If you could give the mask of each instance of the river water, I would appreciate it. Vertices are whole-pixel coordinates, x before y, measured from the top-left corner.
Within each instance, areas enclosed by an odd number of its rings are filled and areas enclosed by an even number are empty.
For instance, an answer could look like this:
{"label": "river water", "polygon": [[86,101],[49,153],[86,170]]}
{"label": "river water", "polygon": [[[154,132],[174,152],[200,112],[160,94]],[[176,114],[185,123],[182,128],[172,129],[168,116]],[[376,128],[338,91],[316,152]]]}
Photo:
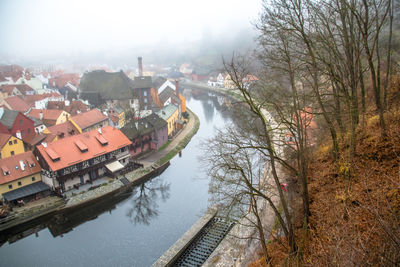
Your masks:
{"label": "river water", "polygon": [[200,141],[213,135],[214,127],[222,127],[231,120],[230,115],[219,103],[217,97],[200,91],[184,90],[188,107],[197,114],[200,120],[200,127],[198,132],[183,151],[181,157],[177,156],[171,160],[171,165],[159,176],[152,179],[117,198],[100,202],[96,205],[68,214],[67,219],[59,218],[50,218],[38,223],[31,228],[10,238],[11,242],[4,243],[0,248],[0,266],[144,266],[150,266],[200,218],[210,205],[209,201],[210,197],[208,190],[209,180],[202,171],[198,157],[203,155],[199,145]]}

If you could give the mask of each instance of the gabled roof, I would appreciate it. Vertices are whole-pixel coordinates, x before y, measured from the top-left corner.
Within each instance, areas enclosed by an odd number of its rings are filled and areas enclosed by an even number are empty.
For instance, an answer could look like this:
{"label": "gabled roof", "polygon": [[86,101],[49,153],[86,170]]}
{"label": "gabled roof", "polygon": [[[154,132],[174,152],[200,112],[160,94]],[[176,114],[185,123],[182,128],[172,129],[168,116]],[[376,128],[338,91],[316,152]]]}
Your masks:
{"label": "gabled roof", "polygon": [[3,148],[12,136],[13,135],[2,133],[0,133],[0,148]]}
{"label": "gabled roof", "polygon": [[[30,113],[29,111],[29,116],[31,116],[37,119],[41,120],[46,120],[53,121],[57,120],[64,111],[63,110],[51,109],[31,109]],[[43,116],[42,119],[40,118],[40,114],[41,112]]]}
{"label": "gabled roof", "polygon": [[13,110],[4,110],[3,116],[0,118],[0,122],[10,130],[11,130],[12,127],[14,123],[16,118],[20,112]]}
{"label": "gabled roof", "polygon": [[107,116],[106,116],[101,112],[97,109],[96,108],[89,111],[72,116],[71,119],[72,120],[83,130],[94,125],[109,119],[108,118]]}
{"label": "gabled roof", "polygon": [[180,98],[177,96],[175,90],[168,86],[159,94],[159,98],[162,103],[164,103],[171,97],[176,103],[180,104],[181,102]]}
{"label": "gabled roof", "polygon": [[158,115],[154,113],[150,115],[139,120],[133,121],[131,121],[124,126],[121,130],[129,139],[133,140],[134,138],[148,134],[154,131],[155,129],[158,130],[162,128],[167,126],[167,122],[159,117]]}
{"label": "gabled roof", "polygon": [[4,85],[0,86],[0,90],[3,92],[8,92],[6,93],[11,94],[16,86],[17,85],[14,84],[10,85]]}
{"label": "gabled roof", "polygon": [[58,93],[54,92],[53,93],[41,94],[30,95],[24,96],[24,101],[29,105],[32,107],[36,106],[35,105],[35,102],[38,101],[48,98],[63,98],[63,96]]}
{"label": "gabled roof", "polygon": [[80,113],[85,112],[90,110],[90,106],[85,104],[81,101],[80,100],[76,100],[74,101],[70,101],[68,106],[65,101],[49,101],[47,104],[47,108],[50,109],[56,109],[63,110],[67,112],[73,116]]}
{"label": "gabled roof", "polygon": [[85,97],[89,93],[98,92],[103,100],[119,100],[132,99],[134,95],[132,89],[134,88],[133,81],[126,76],[122,71],[113,73],[103,71],[103,70],[94,71],[85,73],[81,79],[79,86],[81,92]]}
{"label": "gabled roof", "polygon": [[[37,161],[35,156],[33,154],[31,150],[27,152],[23,153],[11,157],[5,158],[0,160],[0,184],[9,183],[7,182],[13,181],[18,179],[36,174],[41,172],[41,167]],[[6,176],[5,173],[9,173]]]}
{"label": "gabled roof", "polygon": [[19,84],[14,86],[24,95],[26,95],[27,92],[31,92],[35,90],[28,85],[26,84]]}
{"label": "gabled roof", "polygon": [[63,123],[49,127],[47,129],[50,133],[58,136],[61,138],[68,137],[74,135],[79,134],[79,133],[78,129],[74,126],[74,124],[69,121]]}
{"label": "gabled roof", "polygon": [[14,110],[19,111],[24,113],[29,110],[30,106],[23,100],[18,96],[12,96],[5,99],[5,100],[12,110]]}
{"label": "gabled roof", "polygon": [[178,107],[173,104],[169,104],[169,105],[163,107],[157,114],[158,115],[164,120],[168,120],[178,109]]}
{"label": "gabled roof", "polygon": [[38,134],[29,136],[24,139],[24,143],[26,143],[33,147],[37,145],[43,141],[47,136],[45,134],[41,133]]}
{"label": "gabled roof", "polygon": [[152,80],[151,76],[141,76],[137,77],[134,77],[134,88],[137,89],[141,89],[152,88],[153,84],[152,85]]}
{"label": "gabled roof", "polygon": [[[37,147],[38,151],[42,157],[50,167],[53,172],[70,166],[99,156],[116,150],[131,144],[131,141],[119,130],[110,126],[105,127],[101,128],[101,131],[96,130],[60,139],[46,145],[46,147],[42,144]],[[107,143],[101,142],[103,140],[98,136],[102,136]]]}

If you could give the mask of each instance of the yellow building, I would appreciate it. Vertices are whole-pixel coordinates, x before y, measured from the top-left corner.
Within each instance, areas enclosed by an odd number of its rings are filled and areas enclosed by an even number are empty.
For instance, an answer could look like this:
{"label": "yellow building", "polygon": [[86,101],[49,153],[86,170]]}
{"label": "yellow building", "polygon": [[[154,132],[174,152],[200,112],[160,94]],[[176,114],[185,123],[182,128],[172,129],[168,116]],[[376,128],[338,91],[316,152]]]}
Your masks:
{"label": "yellow building", "polygon": [[29,113],[28,115],[33,117],[41,121],[48,127],[66,122],[69,119],[70,115],[69,113],[63,110],[51,109],[42,109],[44,110],[38,109],[32,109]]}
{"label": "yellow building", "polygon": [[[0,160],[0,193],[3,198],[9,202],[29,197],[34,197],[41,192],[50,188],[42,182],[41,171],[41,167],[37,161],[31,150],[30,151],[6,158]],[[21,190],[21,188],[27,189],[28,186],[31,190]]]}
{"label": "yellow building", "polygon": [[1,159],[6,158],[23,153],[25,152],[24,145],[22,140],[9,134],[1,133],[0,134],[0,157]]}
{"label": "yellow building", "polygon": [[163,107],[158,113],[157,111],[157,115],[167,122],[168,128],[168,136],[170,137],[174,134],[177,129],[177,123],[179,119],[179,112],[178,107],[173,104],[167,104],[169,105]]}

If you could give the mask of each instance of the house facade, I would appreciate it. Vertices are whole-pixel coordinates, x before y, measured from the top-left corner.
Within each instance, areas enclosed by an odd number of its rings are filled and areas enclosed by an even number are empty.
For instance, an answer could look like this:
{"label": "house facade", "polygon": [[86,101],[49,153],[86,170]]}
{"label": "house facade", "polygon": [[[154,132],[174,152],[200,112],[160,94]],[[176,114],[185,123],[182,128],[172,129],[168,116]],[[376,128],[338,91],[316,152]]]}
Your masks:
{"label": "house facade", "polygon": [[177,123],[179,119],[179,112],[178,107],[173,104],[168,104],[170,105],[165,106],[158,112],[157,113],[158,116],[167,122],[168,134],[169,137],[172,137],[175,133],[177,129]]}
{"label": "house facade", "polygon": [[70,117],[69,121],[74,124],[74,126],[78,129],[80,133],[84,132],[88,132],[94,129],[98,129],[109,125],[108,117],[102,113],[102,112],[95,108],[87,112],[81,113],[80,113],[74,116]]}
{"label": "house facade", "polygon": [[10,202],[18,200],[35,199],[43,195],[47,195],[49,192],[49,187],[44,184],[41,179],[41,171],[42,169],[32,152],[29,151],[24,153],[20,154],[0,160],[0,193],[6,201]]}
{"label": "house facade", "polygon": [[25,151],[23,141],[16,137],[9,134],[0,133],[0,157],[1,159],[6,158],[26,152]]}
{"label": "house facade", "polygon": [[38,157],[43,170],[42,175],[43,181],[52,188],[61,192],[67,191],[85,183],[89,183],[94,180],[105,175],[110,169],[110,164],[114,166],[116,165],[124,167],[129,161],[129,147],[132,142],[119,130],[111,126],[107,126],[103,128],[64,138],[48,144],[42,144],[36,147],[35,153]]}

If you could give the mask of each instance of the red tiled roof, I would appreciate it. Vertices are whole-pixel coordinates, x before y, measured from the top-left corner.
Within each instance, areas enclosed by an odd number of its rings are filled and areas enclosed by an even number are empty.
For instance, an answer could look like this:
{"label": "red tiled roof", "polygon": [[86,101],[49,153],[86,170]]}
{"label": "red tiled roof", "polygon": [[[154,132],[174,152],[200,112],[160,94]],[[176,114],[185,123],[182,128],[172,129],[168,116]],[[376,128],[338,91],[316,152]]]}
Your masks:
{"label": "red tiled roof", "polygon": [[35,90],[28,85],[26,84],[19,84],[14,86],[18,88],[17,89],[23,94],[26,95],[26,93],[30,91],[34,91]]}
{"label": "red tiled roof", "polygon": [[16,85],[12,84],[14,85],[4,85],[0,86],[0,90],[3,92],[8,92],[6,93],[11,94]]}
{"label": "red tiled roof", "polygon": [[12,110],[16,110],[25,113],[28,109],[29,111],[30,106],[23,100],[18,96],[12,96],[5,99],[5,100]]}
{"label": "red tiled roof", "polygon": [[71,115],[73,116],[83,112],[89,111],[90,109],[89,105],[84,104],[83,102],[78,100],[79,101],[71,101],[69,105],[67,106],[65,105],[65,101],[49,101],[47,105],[47,108],[50,109],[59,109],[63,110],[67,112]]}
{"label": "red tiled roof", "polygon": [[77,128],[69,121],[56,125],[52,126],[47,128],[50,133],[56,136],[62,137],[60,136],[63,135],[63,137],[68,137],[74,135],[79,134],[79,132]]}
{"label": "red tiled roof", "polygon": [[32,107],[34,106],[36,101],[38,101],[42,100],[46,98],[49,98],[54,97],[54,98],[58,97],[62,97],[62,95],[58,93],[49,93],[45,94],[40,94],[30,95],[24,96],[24,101]]}
{"label": "red tiled roof", "polygon": [[79,74],[61,74],[56,77],[52,78],[49,79],[49,85],[51,86],[55,86],[59,88],[61,88],[65,86],[68,82],[77,87],[78,85],[79,87]]}
{"label": "red tiled roof", "polygon": [[[119,130],[111,126],[107,126],[101,129],[101,134],[96,130],[64,138],[48,144],[44,148],[43,144],[37,146],[38,151],[50,167],[53,172],[64,168],[99,156],[116,150],[131,144],[131,141]],[[102,145],[98,138],[100,135],[108,142],[106,145]],[[53,161],[50,156],[49,153],[54,157],[58,155],[60,159],[57,161]],[[82,145],[80,149],[77,144]],[[87,151],[83,148],[87,147]]]}
{"label": "red tiled roof", "polygon": [[38,134],[29,136],[24,139],[24,143],[26,143],[30,145],[32,147],[37,145],[45,139],[46,137],[47,136],[42,133]]}
{"label": "red tiled roof", "polygon": [[12,135],[4,133],[0,133],[0,148],[3,148],[6,143],[8,142]]}
{"label": "red tiled roof", "polygon": [[[33,175],[41,172],[41,167],[37,161],[31,150],[27,152],[23,153],[11,157],[5,158],[0,160],[0,184],[2,184],[19,179],[25,177]],[[22,171],[20,160],[22,161],[24,166]],[[29,162],[34,163],[34,166],[31,168]],[[8,171],[9,173],[8,175],[4,175],[4,171]]]}
{"label": "red tiled roof", "polygon": [[42,120],[57,120],[60,116],[62,114],[63,110],[51,109],[32,109],[29,113],[28,115],[40,120],[40,113],[44,114]]}
{"label": "red tiled roof", "polygon": [[101,112],[97,109],[96,108],[87,112],[81,113],[71,117],[71,121],[72,120],[83,130],[87,128],[103,121],[108,120],[108,117],[106,116]]}

